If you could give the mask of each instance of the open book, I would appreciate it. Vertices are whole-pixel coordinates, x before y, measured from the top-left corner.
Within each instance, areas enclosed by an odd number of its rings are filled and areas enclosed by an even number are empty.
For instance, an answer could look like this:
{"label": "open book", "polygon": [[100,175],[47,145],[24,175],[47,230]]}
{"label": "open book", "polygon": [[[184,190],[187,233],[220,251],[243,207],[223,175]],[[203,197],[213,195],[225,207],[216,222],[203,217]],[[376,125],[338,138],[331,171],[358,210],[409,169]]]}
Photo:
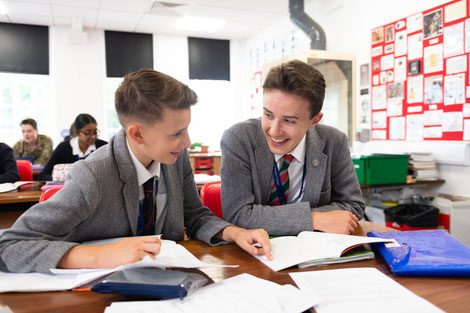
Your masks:
{"label": "open book", "polygon": [[254,256],[274,271],[278,271],[305,262],[315,260],[333,258],[338,258],[344,253],[350,249],[362,244],[377,242],[394,242],[394,239],[375,238],[359,236],[304,231],[297,236],[284,236],[271,239],[273,261],[269,261],[265,256]]}
{"label": "open book", "polygon": [[1,183],[0,186],[0,193],[8,192],[16,190],[19,186],[26,184],[31,183],[30,181],[18,181],[14,183]]}

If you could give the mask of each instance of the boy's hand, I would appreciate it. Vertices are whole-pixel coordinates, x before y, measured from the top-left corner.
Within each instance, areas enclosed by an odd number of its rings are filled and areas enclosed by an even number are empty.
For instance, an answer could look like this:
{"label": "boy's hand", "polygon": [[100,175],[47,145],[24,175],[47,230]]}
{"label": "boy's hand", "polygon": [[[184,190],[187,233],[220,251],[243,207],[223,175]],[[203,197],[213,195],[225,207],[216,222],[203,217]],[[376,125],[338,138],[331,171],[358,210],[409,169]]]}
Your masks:
{"label": "boy's hand", "polygon": [[311,212],[313,227],[312,229],[330,233],[346,234],[350,234],[354,231],[358,224],[358,219],[355,215],[348,211],[340,210],[336,210],[328,212]]}
{"label": "boy's hand", "polygon": [[161,240],[156,236],[143,236],[141,237],[135,237],[125,238],[110,244],[95,246],[78,245],[69,250],[61,259],[57,266],[59,268],[113,268],[121,265],[133,263],[141,260],[146,256],[150,256],[153,260],[159,254],[161,246]]}
{"label": "boy's hand", "polygon": [[221,234],[221,238],[226,241],[232,241],[234,242],[243,249],[253,255],[260,255],[265,254],[268,260],[272,260],[271,249],[271,244],[267,232],[263,229],[252,229],[250,230],[233,226],[228,226],[223,230]]}

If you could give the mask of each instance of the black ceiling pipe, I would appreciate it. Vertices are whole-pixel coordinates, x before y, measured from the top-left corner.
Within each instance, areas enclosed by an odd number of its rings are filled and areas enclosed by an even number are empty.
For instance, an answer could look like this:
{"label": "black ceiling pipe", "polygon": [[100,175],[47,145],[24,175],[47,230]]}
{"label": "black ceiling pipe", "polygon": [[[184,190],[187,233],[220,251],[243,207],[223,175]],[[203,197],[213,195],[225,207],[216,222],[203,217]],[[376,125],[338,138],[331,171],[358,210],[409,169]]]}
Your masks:
{"label": "black ceiling pipe", "polygon": [[294,24],[296,24],[300,29],[304,31],[311,40],[311,49],[320,50],[326,50],[326,38],[325,33],[320,25],[313,20],[305,13],[304,8],[304,0],[289,0],[289,8],[290,18]]}

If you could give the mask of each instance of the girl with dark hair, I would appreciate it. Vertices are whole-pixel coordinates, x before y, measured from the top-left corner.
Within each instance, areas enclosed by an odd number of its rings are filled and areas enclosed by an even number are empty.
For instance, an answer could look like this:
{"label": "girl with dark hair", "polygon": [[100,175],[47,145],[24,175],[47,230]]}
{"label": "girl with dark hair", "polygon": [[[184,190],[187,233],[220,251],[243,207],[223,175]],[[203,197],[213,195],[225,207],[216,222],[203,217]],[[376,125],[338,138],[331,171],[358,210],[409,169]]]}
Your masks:
{"label": "girl with dark hair", "polygon": [[97,138],[99,135],[99,131],[97,128],[97,123],[94,117],[89,114],[79,114],[76,118],[73,124],[73,127],[75,131],[75,135],[59,144],[53,152],[49,160],[42,171],[39,176],[39,180],[50,181],[52,180],[52,173],[53,169],[56,164],[69,164],[85,158],[94,151],[107,143],[107,142]]}

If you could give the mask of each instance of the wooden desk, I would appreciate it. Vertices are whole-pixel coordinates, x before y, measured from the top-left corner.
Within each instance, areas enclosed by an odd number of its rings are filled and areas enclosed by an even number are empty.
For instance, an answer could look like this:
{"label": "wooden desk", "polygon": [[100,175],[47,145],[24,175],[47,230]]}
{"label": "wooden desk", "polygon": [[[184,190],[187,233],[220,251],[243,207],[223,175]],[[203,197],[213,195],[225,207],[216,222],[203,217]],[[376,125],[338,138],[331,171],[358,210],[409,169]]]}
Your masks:
{"label": "wooden desk", "polygon": [[0,193],[0,204],[5,204],[26,203],[35,203],[39,202],[39,199],[43,191],[40,189],[45,182],[33,182],[33,183],[20,186],[17,191],[13,191],[4,193]]}
{"label": "wooden desk", "polygon": [[[191,240],[180,243],[202,261],[218,264],[240,264],[239,268],[205,268],[200,271],[209,277],[212,281],[216,282],[242,273],[246,273],[281,284],[295,284],[288,274],[289,272],[310,271],[345,268],[362,267],[375,267],[401,284],[416,294],[428,300],[447,312],[452,313],[467,312],[470,305],[470,279],[466,278],[410,277],[401,277],[392,275],[388,267],[378,253],[376,259],[340,264],[329,265],[324,267],[312,267],[303,269],[293,268],[277,272],[273,271],[235,245],[228,245],[216,247],[210,247],[200,241]],[[79,312],[102,313],[107,305],[114,301],[141,300],[125,296],[100,294],[89,291],[63,291],[61,292],[29,293],[14,293],[0,294],[0,304],[8,305],[14,313],[33,312],[61,312],[66,311],[70,313]],[[386,230],[386,227],[362,221],[355,234],[360,235],[372,230]]]}

